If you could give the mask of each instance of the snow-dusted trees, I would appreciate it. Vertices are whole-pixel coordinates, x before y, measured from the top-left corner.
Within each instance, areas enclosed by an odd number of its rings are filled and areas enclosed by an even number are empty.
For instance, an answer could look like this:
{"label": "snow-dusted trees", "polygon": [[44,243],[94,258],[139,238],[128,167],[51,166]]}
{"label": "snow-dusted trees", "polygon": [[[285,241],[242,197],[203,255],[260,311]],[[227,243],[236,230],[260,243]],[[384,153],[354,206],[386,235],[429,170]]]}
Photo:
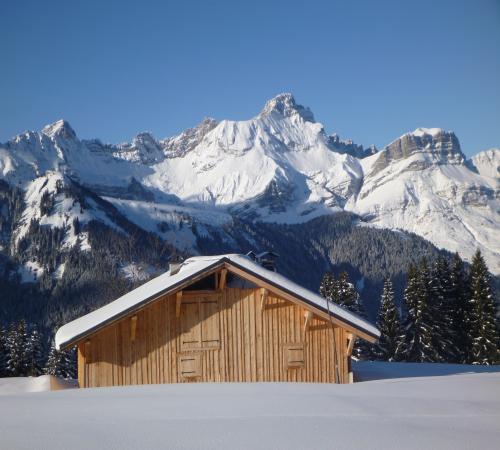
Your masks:
{"label": "snow-dusted trees", "polygon": [[438,353],[434,347],[433,338],[433,311],[429,303],[429,272],[427,263],[424,259],[417,269],[413,266],[409,268],[407,286],[404,293],[404,300],[407,313],[403,326],[402,342],[397,355],[398,359],[417,362],[434,362],[438,360]]}
{"label": "snow-dusted trees", "polygon": [[57,350],[53,345],[50,350],[46,365],[44,372],[46,374],[62,378],[76,378],[76,357],[74,348],[68,351]]}
{"label": "snow-dusted trees", "polygon": [[[362,317],[366,317],[366,315],[362,302],[356,289],[349,279],[347,272],[342,272],[337,279],[330,273],[326,273],[320,285],[320,294],[329,301],[337,304],[352,312],[356,313]],[[367,359],[371,357],[371,345],[362,340],[357,339],[352,355],[358,359]]]}
{"label": "snow-dusted trees", "polygon": [[7,353],[7,373],[11,376],[26,376],[29,363],[27,352],[26,353],[28,338],[26,322],[22,319],[18,324],[11,324],[8,330],[6,339]]}
{"label": "snow-dusted trees", "polygon": [[470,272],[469,287],[470,285],[470,324],[471,352],[468,358],[468,362],[475,364],[491,364],[498,363],[500,359],[499,350],[499,334],[496,322],[496,307],[488,271],[484,260],[479,249],[473,259]]}
{"label": "snow-dusted trees", "polygon": [[1,377],[5,377],[8,375],[7,372],[7,354],[6,339],[7,333],[4,327],[0,325],[0,379]]}
{"label": "snow-dusted trees", "polygon": [[27,337],[25,344],[25,355],[27,363],[26,372],[27,376],[36,376],[41,375],[42,371],[43,363],[42,365],[43,354],[40,335],[35,327]]}
{"label": "snow-dusted trees", "polygon": [[350,281],[347,272],[342,272],[336,280],[332,274],[328,272],[323,277],[320,287],[320,291],[321,295],[330,301],[335,303],[347,309],[352,312],[363,315],[364,311],[359,295],[354,286]]}
{"label": "snow-dusted trees", "polygon": [[384,284],[378,316],[377,325],[381,333],[381,336],[378,342],[374,347],[373,352],[374,357],[381,360],[392,361],[396,360],[396,354],[401,342],[401,335],[402,335],[400,319],[398,311],[394,301],[394,297],[393,286],[391,280],[387,279]]}
{"label": "snow-dusted trees", "polygon": [[28,326],[24,320],[19,321],[21,322],[11,324],[8,330],[0,333],[0,373],[4,376],[36,376],[41,373],[43,354],[40,336],[36,328]]}
{"label": "snow-dusted trees", "polygon": [[450,269],[447,261],[441,254],[435,261],[432,269],[429,273],[428,283],[428,301],[431,312],[432,337],[433,345],[437,353],[437,361],[444,362],[450,362],[456,359],[457,350],[455,344],[455,331],[453,322],[454,318],[450,284]]}
{"label": "snow-dusted trees", "polygon": [[469,288],[464,263],[457,252],[454,256],[450,266],[449,283],[449,305],[451,312],[451,320],[453,331],[453,335],[455,350],[455,355],[454,362],[463,363],[467,362],[471,353],[471,335],[470,331],[471,325],[470,321]]}
{"label": "snow-dusted trees", "polygon": [[[397,360],[417,362],[453,362],[479,364],[493,364],[500,363],[500,335],[496,304],[489,271],[479,250],[474,257],[469,273],[459,255],[455,254],[451,261],[442,256],[437,256],[430,269],[426,260],[422,259],[418,266],[410,266],[407,275],[407,282],[403,297],[404,318],[400,321],[391,281],[386,280],[382,294],[377,322],[381,335],[379,342],[373,347],[371,357],[383,360]],[[353,286],[344,273],[336,280],[329,273],[323,280],[321,292],[325,297],[340,304],[353,312],[363,315],[362,305]]]}
{"label": "snow-dusted trees", "polygon": [[321,295],[328,300],[332,302],[336,302],[332,296],[336,294],[336,281],[333,274],[330,272],[326,272],[323,277],[320,286],[319,290]]}

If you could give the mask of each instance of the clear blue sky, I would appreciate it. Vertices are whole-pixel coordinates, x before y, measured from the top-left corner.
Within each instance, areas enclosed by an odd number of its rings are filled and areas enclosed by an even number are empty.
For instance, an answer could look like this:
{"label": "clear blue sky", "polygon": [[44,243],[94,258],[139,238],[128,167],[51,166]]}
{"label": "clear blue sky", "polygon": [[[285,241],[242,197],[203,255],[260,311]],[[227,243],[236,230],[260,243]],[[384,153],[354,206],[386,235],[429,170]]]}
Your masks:
{"label": "clear blue sky", "polygon": [[258,113],[267,99],[281,92],[292,92],[299,103],[309,106],[326,129],[362,144],[382,146],[405,132],[420,126],[454,129],[467,155],[500,144],[500,0],[424,0],[260,1],[177,1],[11,0],[0,4],[0,142],[27,129],[37,129],[62,117],[68,120],[82,138],[98,137],[107,142],[121,142],[146,129],[158,137],[166,137],[198,123],[204,117],[247,119]]}

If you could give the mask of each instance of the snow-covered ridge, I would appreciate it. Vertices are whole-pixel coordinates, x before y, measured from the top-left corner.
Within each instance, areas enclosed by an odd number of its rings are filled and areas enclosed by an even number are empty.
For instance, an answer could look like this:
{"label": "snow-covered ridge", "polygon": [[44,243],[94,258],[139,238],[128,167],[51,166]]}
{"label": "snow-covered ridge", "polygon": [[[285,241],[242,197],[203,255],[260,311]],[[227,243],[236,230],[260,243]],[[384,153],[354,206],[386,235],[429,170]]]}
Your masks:
{"label": "snow-covered ridge", "polygon": [[0,146],[0,177],[36,197],[36,180],[51,174],[67,177],[105,197],[132,221],[142,227],[195,252],[196,239],[189,231],[176,225],[180,217],[190,216],[192,222],[221,227],[235,216],[256,220],[289,223],[305,222],[318,216],[345,210],[359,214],[366,223],[378,226],[415,232],[441,247],[458,252],[469,259],[477,247],[483,251],[492,271],[500,274],[499,149],[487,150],[467,162],[455,133],[437,128],[419,128],[398,138],[379,151],[361,146],[332,134],[328,135],[309,109],[298,104],[291,94],[281,94],[268,101],[258,116],[242,121],[204,119],[199,125],[173,137],[157,140],[149,133],[140,133],[129,143],[105,144],[98,140],[80,140],[67,122],[60,120],[38,132],[25,132]]}

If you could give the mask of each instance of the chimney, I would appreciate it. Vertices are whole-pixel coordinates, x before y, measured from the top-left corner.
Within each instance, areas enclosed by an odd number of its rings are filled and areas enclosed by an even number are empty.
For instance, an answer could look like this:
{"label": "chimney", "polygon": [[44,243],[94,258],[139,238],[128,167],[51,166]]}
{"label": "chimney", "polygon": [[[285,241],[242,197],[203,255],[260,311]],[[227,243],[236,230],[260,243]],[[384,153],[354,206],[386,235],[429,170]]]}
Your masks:
{"label": "chimney", "polygon": [[279,256],[277,253],[270,251],[266,251],[256,255],[257,260],[261,266],[267,269],[268,270],[276,272],[276,262]]}
{"label": "chimney", "polygon": [[169,268],[170,276],[177,274],[182,266],[183,260],[179,255],[175,254],[173,255],[172,255],[169,261]]}
{"label": "chimney", "polygon": [[255,262],[257,261],[257,257],[255,253],[253,251],[249,251],[246,255],[248,257],[251,259],[253,259],[251,260]]}

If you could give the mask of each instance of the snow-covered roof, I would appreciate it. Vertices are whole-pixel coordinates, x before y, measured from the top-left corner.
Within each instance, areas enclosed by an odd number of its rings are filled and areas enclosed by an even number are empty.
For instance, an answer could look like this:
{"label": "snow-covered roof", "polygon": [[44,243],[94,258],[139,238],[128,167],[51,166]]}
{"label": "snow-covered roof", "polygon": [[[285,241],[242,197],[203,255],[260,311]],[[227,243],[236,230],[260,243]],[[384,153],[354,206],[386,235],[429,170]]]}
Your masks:
{"label": "snow-covered roof", "polygon": [[131,291],[114,301],[63,326],[56,332],[55,343],[58,349],[70,346],[100,329],[109,323],[113,322],[169,293],[175,292],[192,283],[194,278],[197,278],[210,271],[226,266],[231,270],[231,266],[249,274],[274,287],[289,294],[305,303],[326,313],[346,324],[374,338],[378,338],[381,334],[377,328],[362,318],[331,302],[328,306],[326,299],[279,274],[264,268],[247,256],[238,254],[227,254],[223,255],[194,257],[183,262],[179,271],[171,275],[168,271]]}

